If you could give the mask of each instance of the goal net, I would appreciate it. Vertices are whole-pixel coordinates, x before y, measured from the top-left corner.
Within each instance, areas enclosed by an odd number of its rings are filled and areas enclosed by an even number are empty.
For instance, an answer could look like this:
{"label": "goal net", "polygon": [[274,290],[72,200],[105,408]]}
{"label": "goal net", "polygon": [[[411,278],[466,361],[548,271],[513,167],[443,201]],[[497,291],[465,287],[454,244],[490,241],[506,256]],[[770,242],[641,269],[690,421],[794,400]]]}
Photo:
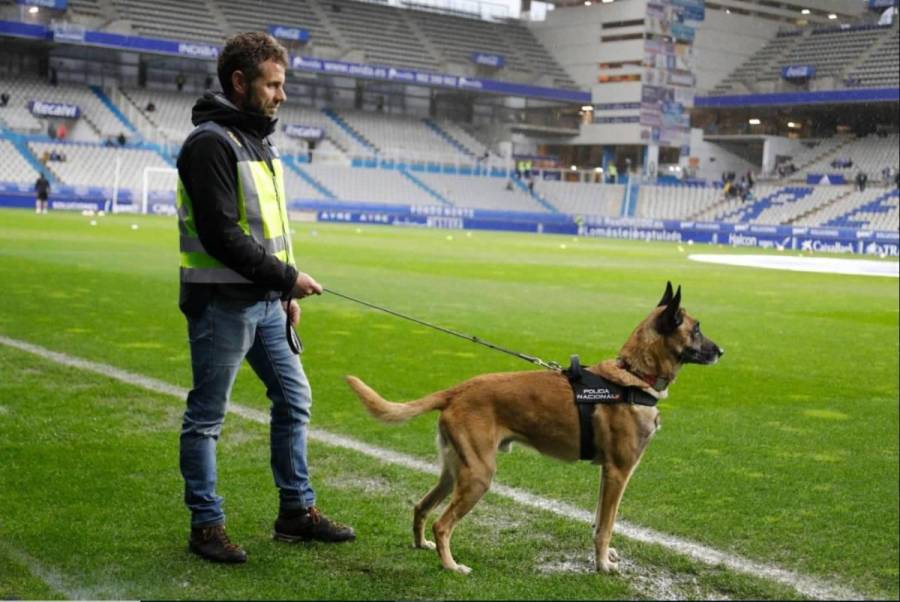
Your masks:
{"label": "goal net", "polygon": [[149,212],[175,215],[176,210],[175,201],[178,174],[177,169],[168,167],[148,167],[143,170],[140,204],[138,210],[145,214]]}

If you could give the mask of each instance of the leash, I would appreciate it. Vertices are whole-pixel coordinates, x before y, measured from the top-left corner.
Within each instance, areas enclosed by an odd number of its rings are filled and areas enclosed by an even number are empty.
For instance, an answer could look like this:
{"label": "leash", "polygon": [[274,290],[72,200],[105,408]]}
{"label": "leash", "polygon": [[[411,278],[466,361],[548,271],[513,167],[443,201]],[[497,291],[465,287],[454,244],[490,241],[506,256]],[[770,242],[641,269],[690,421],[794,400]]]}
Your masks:
{"label": "leash", "polygon": [[546,369],[556,371],[561,371],[561,366],[557,363],[552,361],[548,362],[537,357],[507,349],[484,340],[476,336],[466,334],[421,320],[401,313],[330,289],[324,287],[323,291],[342,298],[391,315],[461,338],[513,356]]}

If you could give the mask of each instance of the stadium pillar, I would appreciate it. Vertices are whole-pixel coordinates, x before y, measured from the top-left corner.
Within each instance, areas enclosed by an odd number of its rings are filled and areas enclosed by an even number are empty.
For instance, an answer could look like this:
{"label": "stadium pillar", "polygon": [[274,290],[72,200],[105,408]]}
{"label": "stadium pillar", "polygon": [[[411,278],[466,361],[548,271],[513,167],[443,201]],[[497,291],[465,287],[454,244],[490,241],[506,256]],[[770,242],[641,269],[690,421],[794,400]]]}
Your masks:
{"label": "stadium pillar", "polygon": [[643,151],[643,174],[652,177],[656,176],[658,170],[659,156],[659,146],[655,144],[644,146]]}
{"label": "stadium pillar", "polygon": [[530,13],[531,4],[531,0],[520,0],[520,14],[526,14]]}

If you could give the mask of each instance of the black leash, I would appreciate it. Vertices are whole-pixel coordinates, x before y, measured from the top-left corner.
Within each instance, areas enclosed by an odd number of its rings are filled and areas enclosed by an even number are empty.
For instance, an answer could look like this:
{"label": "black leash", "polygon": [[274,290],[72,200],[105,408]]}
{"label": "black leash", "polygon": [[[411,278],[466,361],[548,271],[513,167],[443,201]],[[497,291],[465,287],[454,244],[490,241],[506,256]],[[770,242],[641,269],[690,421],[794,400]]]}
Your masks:
{"label": "black leash", "polygon": [[[504,348],[479,338],[479,337],[462,333],[418,319],[384,307],[326,288],[322,291],[354,302],[433,329],[458,337],[516,357],[549,370],[561,371],[561,366],[557,363],[552,361],[548,362],[536,357]],[[293,331],[289,324],[289,330]]]}

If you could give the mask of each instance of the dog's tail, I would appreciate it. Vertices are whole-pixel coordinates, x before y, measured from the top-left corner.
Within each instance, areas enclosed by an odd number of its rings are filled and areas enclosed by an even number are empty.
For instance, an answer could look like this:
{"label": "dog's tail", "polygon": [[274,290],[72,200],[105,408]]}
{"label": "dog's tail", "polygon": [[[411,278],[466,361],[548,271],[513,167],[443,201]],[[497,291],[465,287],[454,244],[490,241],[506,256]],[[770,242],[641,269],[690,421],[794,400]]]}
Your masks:
{"label": "dog's tail", "polygon": [[414,401],[406,403],[394,403],[386,400],[357,377],[349,375],[345,377],[349,385],[360,399],[373,417],[384,422],[395,423],[404,422],[414,417],[429,411],[443,409],[450,402],[450,394],[446,391],[436,392]]}

